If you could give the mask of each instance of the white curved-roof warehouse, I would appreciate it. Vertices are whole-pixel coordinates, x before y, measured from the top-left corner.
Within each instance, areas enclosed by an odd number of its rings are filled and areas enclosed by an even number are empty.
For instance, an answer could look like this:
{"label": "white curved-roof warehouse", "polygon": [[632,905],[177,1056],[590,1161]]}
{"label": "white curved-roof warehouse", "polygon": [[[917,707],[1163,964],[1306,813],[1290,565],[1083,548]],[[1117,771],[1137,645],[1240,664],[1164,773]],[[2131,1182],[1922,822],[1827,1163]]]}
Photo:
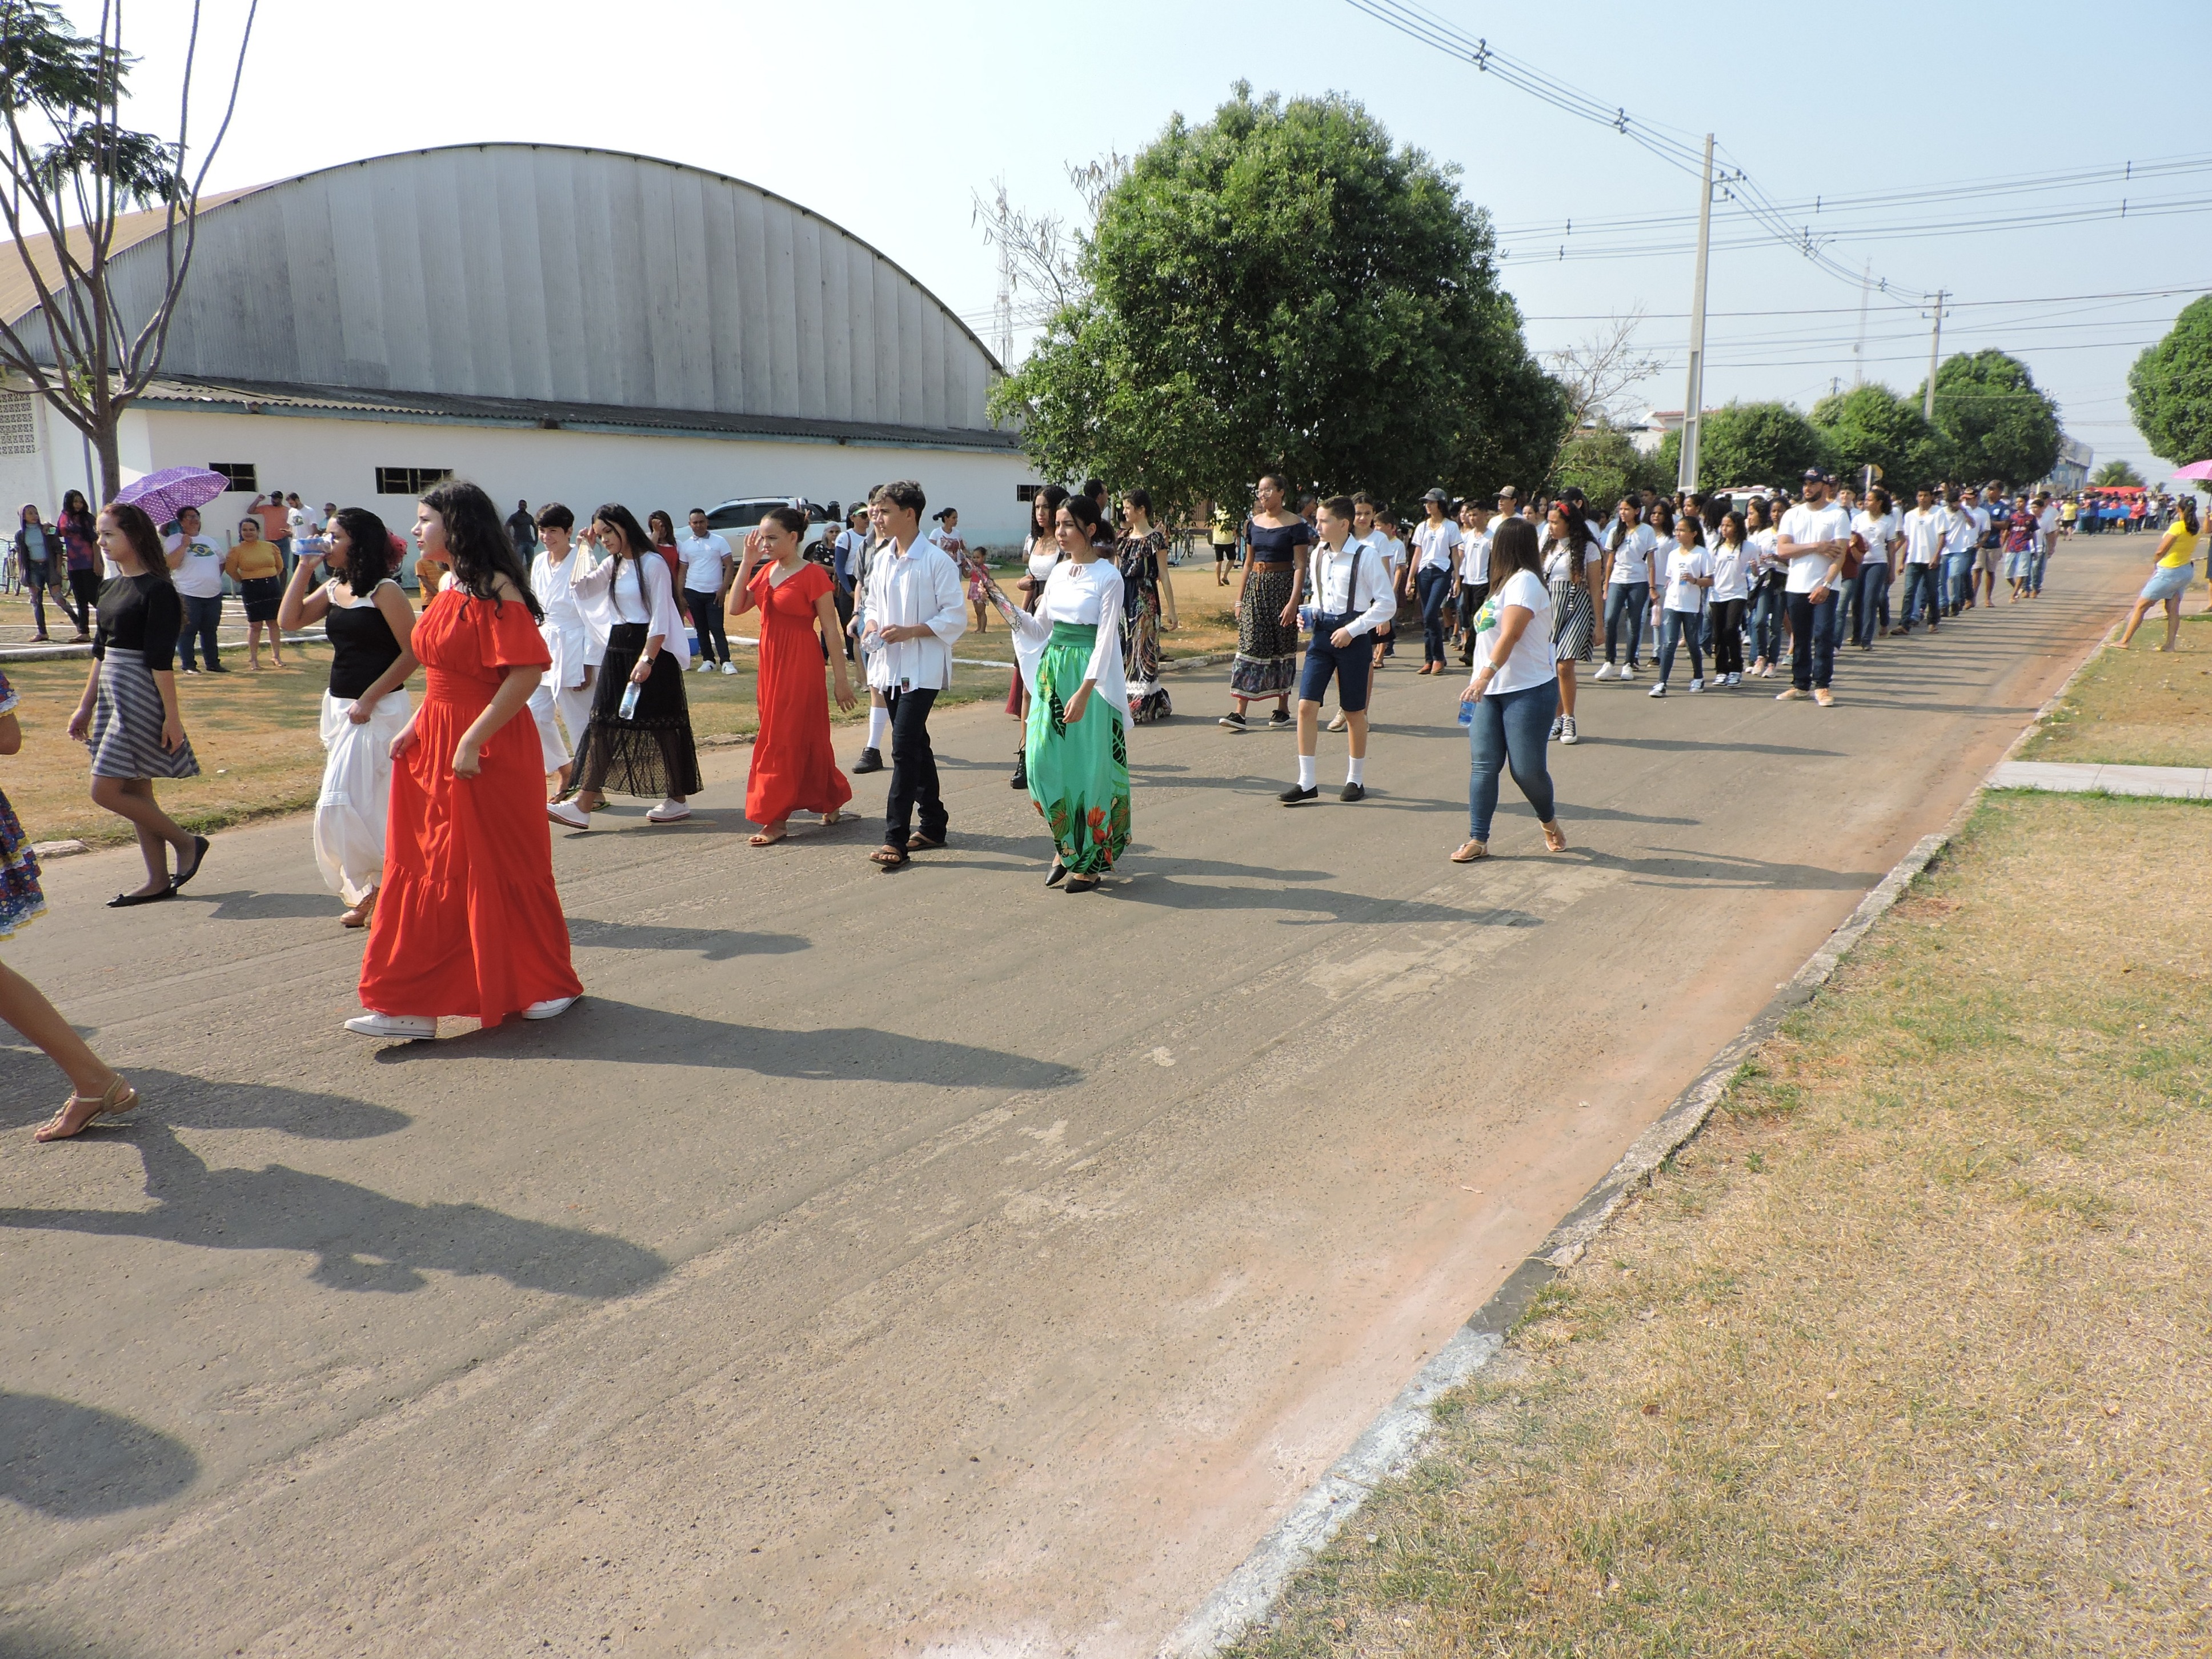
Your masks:
{"label": "white curved-roof warehouse", "polygon": [[[988,421],[984,398],[1000,366],[958,317],[901,268],[862,240],[798,204],[745,182],[651,157],[557,144],[487,143],[410,151],[351,162],[217,198],[202,210],[191,274],[173,321],[160,377],[362,405],[505,407],[517,416],[800,436],[899,439],[1004,451],[1015,441]],[[114,258],[110,283],[126,314],[143,319],[160,295],[164,258],[159,214],[133,215],[119,237],[146,236]],[[25,296],[0,293],[0,313],[21,314]]]}

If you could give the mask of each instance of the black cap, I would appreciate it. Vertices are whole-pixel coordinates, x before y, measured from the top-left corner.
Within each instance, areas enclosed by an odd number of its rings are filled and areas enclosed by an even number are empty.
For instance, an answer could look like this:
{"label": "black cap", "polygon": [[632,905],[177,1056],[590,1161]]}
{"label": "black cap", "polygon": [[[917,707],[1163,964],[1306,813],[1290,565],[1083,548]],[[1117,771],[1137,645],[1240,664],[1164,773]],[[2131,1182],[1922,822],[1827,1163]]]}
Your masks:
{"label": "black cap", "polygon": [[1441,488],[1431,488],[1422,496],[1423,501],[1449,502],[1449,498]]}
{"label": "black cap", "polygon": [[1817,467],[1805,469],[1802,477],[1804,482],[1826,482],[1828,476]]}

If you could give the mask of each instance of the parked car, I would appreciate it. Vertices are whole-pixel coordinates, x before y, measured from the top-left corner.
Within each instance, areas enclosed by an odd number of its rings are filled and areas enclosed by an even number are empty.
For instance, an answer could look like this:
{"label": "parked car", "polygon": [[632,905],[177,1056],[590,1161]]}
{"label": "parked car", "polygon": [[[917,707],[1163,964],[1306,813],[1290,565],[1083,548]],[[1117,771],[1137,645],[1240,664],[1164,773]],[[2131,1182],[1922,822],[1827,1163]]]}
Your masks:
{"label": "parked car", "polygon": [[[732,499],[707,511],[708,528],[720,533],[731,544],[732,554],[742,557],[744,538],[762,522],[769,508],[794,503],[793,496],[766,496]],[[808,514],[809,523],[803,545],[806,558],[818,563],[830,562],[827,542],[834,537],[839,525],[824,505],[804,501],[798,502]]]}

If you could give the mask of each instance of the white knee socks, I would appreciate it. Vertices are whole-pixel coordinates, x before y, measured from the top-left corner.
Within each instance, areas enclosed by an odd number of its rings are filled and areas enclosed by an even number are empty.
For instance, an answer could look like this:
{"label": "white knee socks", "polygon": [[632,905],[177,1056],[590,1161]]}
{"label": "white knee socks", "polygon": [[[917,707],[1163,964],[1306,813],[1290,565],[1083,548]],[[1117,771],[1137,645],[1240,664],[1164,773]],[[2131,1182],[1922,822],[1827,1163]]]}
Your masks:
{"label": "white knee socks", "polygon": [[876,707],[871,708],[866,747],[880,750],[889,726],[889,713],[886,708]]}
{"label": "white knee socks", "polygon": [[1317,784],[1317,769],[1316,757],[1302,755],[1298,758],[1298,787],[1303,789],[1316,787]]}
{"label": "white knee socks", "polygon": [[1364,757],[1355,757],[1349,759],[1348,764],[1347,784],[1364,785]]}

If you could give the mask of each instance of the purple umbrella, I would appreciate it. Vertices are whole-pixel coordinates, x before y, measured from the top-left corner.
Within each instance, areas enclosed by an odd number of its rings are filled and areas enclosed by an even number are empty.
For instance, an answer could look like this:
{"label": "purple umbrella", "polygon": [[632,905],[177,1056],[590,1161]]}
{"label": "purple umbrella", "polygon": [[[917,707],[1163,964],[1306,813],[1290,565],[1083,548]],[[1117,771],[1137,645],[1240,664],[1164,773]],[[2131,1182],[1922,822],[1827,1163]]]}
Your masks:
{"label": "purple umbrella", "polygon": [[157,471],[121,488],[116,499],[139,506],[159,526],[174,519],[185,507],[200,507],[232,487],[225,475],[201,467],[181,465]]}

